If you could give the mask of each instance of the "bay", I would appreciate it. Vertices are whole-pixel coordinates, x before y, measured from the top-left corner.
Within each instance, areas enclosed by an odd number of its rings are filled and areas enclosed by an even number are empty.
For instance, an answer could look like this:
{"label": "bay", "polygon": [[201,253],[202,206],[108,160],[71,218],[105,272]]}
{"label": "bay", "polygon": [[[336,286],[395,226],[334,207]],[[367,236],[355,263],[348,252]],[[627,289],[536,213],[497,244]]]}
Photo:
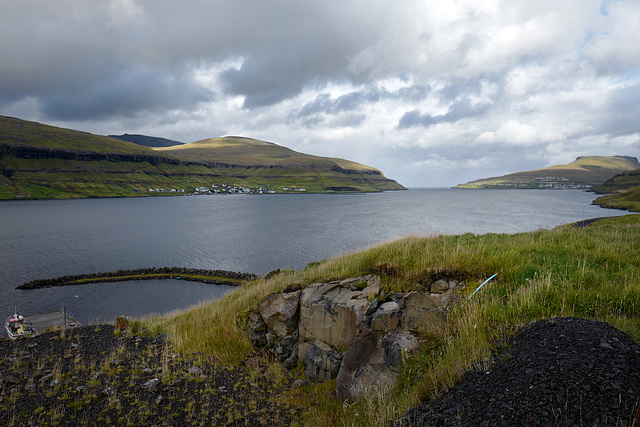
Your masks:
{"label": "bay", "polygon": [[22,282],[73,274],[104,272],[126,269],[172,266],[236,271],[263,274],[277,268],[301,269],[309,263],[409,235],[515,233],[545,229],[587,218],[626,214],[590,205],[595,194],[576,190],[482,190],[415,189],[406,191],[366,194],[247,195],[22,201],[0,202],[0,314],[11,315],[15,306],[25,314],[54,310],[64,306],[82,323],[112,321],[119,314],[135,316],[151,313],[162,313],[219,297],[234,288],[191,282],[167,280],[111,283],[29,290],[14,290]]}

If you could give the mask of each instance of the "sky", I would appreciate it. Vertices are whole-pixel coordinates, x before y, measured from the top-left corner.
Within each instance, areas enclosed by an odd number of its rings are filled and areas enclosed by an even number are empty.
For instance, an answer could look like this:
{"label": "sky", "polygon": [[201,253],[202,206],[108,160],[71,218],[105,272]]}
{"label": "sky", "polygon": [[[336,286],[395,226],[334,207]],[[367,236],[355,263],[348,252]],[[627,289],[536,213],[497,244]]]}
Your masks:
{"label": "sky", "polygon": [[170,0],[0,0],[0,114],[98,134],[142,134],[189,142],[226,135],[239,135],[273,142],[304,153],[352,160],[375,167],[407,187],[448,187],[471,180],[568,163],[583,155],[624,155],[640,157],[640,0],[619,1],[609,0],[322,0]]}

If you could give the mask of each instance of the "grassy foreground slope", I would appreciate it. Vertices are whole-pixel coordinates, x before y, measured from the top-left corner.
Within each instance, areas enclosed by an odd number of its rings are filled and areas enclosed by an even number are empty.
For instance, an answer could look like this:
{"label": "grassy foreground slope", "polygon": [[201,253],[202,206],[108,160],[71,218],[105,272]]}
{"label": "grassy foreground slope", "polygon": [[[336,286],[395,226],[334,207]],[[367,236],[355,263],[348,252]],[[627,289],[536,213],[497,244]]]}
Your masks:
{"label": "grassy foreground slope", "polygon": [[[640,341],[640,214],[597,221],[583,229],[565,225],[554,229],[512,235],[500,234],[441,236],[426,238],[410,237],[310,265],[302,271],[285,271],[269,279],[252,282],[218,301],[162,317],[144,319],[137,325],[153,333],[169,331],[179,352],[199,351],[216,358],[222,364],[239,365],[253,351],[245,331],[245,321],[248,314],[263,297],[282,290],[291,283],[303,285],[369,273],[381,274],[384,292],[419,290],[444,274],[466,280],[469,294],[486,278],[498,272],[497,277],[466,303],[456,306],[451,312],[446,323],[421,332],[421,352],[408,361],[396,386],[389,390],[383,390],[359,403],[344,405],[334,397],[334,380],[288,392],[280,398],[303,409],[304,417],[300,422],[305,425],[384,425],[421,401],[433,398],[459,380],[465,371],[487,359],[491,352],[518,325],[539,319],[560,316],[573,316],[606,321]],[[283,375],[277,363],[264,362],[277,375]]]}
{"label": "grassy foreground slope", "polygon": [[[304,189],[308,192],[343,191],[369,192],[404,189],[400,184],[385,177],[376,169],[344,160],[308,156],[271,144],[279,152],[296,153],[275,163],[269,161],[270,157],[261,155],[260,145],[247,138],[238,138],[251,143],[242,145],[240,150],[224,153],[216,151],[215,147],[187,144],[188,149],[167,151],[156,150],[118,139],[50,126],[8,117],[0,116],[0,199],[31,198],[120,197],[147,195],[147,189],[181,189],[188,193],[199,187],[223,184],[256,188],[262,186],[280,192],[287,188]],[[151,193],[154,194],[185,194],[180,192]],[[172,156],[173,151],[182,156]],[[195,151],[196,155],[185,155]]]}
{"label": "grassy foreground slope", "polygon": [[498,177],[485,178],[458,185],[456,188],[587,188],[601,184],[613,176],[622,172],[640,168],[640,164],[635,157],[621,156],[585,156],[577,158],[574,162],[567,165],[557,165],[542,169],[514,173]]}

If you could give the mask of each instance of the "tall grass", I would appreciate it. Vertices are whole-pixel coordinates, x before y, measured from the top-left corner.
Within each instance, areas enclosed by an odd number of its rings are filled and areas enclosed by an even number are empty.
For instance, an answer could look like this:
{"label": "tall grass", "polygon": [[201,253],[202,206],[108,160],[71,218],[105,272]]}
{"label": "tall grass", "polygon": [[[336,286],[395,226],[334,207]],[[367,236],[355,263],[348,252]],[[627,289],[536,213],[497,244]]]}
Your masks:
{"label": "tall grass", "polygon": [[[555,229],[510,235],[499,234],[420,237],[409,237],[311,265],[305,270],[284,272],[270,279],[253,282],[215,302],[164,317],[146,319],[139,324],[151,332],[168,331],[180,351],[199,351],[217,357],[221,363],[238,364],[252,351],[244,326],[247,313],[266,295],[281,291],[289,284],[307,285],[311,283],[370,273],[381,275],[383,292],[421,290],[442,275],[466,280],[468,293],[472,291],[485,279],[495,273],[499,275],[470,300],[456,306],[450,313],[447,323],[421,332],[422,351],[406,365],[395,388],[378,392],[358,404],[342,405],[321,386],[311,386],[309,392],[316,396],[315,400],[296,399],[306,405],[304,424],[345,425],[383,425],[420,401],[435,397],[450,387],[468,370],[486,363],[491,353],[518,325],[544,318],[559,316],[572,316],[607,321],[640,341],[640,214],[597,221],[586,228],[559,227]],[[372,411],[371,407],[380,407],[384,401],[385,410]],[[297,400],[285,394],[282,399]]]}

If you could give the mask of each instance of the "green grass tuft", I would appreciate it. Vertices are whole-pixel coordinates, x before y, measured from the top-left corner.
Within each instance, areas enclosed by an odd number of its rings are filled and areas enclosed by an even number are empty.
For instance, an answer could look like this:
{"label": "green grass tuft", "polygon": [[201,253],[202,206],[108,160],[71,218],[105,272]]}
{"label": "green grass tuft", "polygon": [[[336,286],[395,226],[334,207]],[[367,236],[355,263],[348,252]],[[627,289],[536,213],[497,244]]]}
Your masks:
{"label": "green grass tuft", "polygon": [[[303,405],[308,416],[302,423],[330,425],[385,425],[392,419],[422,400],[435,397],[451,386],[469,369],[486,363],[490,354],[519,325],[540,319],[561,316],[573,316],[606,321],[640,341],[640,215],[628,215],[595,222],[585,228],[562,226],[555,229],[510,235],[502,234],[439,236],[427,238],[409,237],[310,265],[303,270],[282,272],[269,279],[252,282],[217,301],[161,317],[152,317],[135,322],[138,327],[154,333],[165,331],[171,334],[179,350],[186,352],[200,351],[217,358],[223,364],[239,364],[253,351],[245,331],[245,318],[264,296],[281,291],[290,284],[305,286],[312,283],[372,273],[381,275],[383,292],[419,290],[441,276],[454,277],[466,281],[470,293],[492,274],[498,273],[497,277],[483,288],[468,302],[454,308],[445,324],[423,332],[421,353],[407,363],[396,387],[357,404],[344,405],[336,400],[329,385],[310,385],[305,393],[316,397],[309,399],[291,392],[281,397],[294,405]],[[385,411],[371,411],[385,401]]]}

